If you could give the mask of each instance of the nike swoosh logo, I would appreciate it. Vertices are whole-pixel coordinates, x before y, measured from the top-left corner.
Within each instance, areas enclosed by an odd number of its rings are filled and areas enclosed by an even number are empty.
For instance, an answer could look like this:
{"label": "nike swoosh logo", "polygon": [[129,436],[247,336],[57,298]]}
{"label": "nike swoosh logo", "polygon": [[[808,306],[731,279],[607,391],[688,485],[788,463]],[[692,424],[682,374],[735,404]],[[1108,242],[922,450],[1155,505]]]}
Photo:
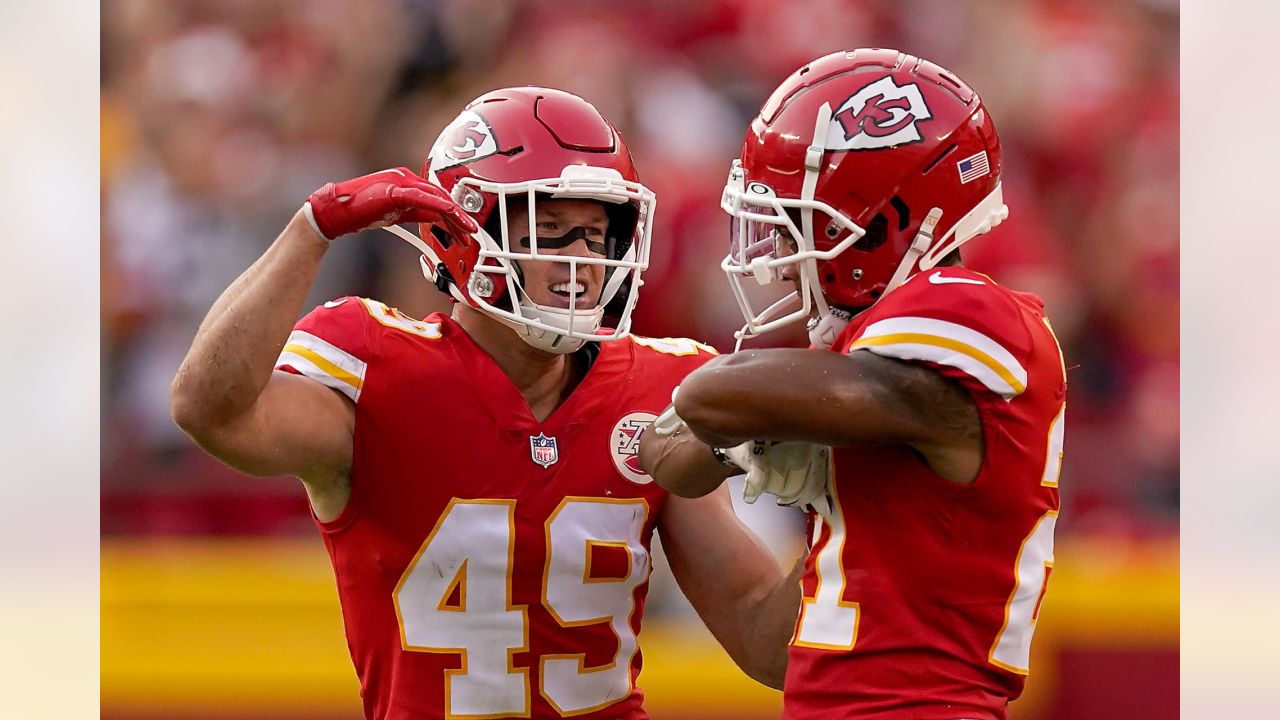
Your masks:
{"label": "nike swoosh logo", "polygon": [[325,302],[323,305],[326,308],[334,308],[339,306],[346,302],[346,298],[338,300]]}
{"label": "nike swoosh logo", "polygon": [[985,285],[986,283],[982,281],[956,277],[949,277],[943,276],[940,272],[936,272],[928,277],[929,282],[933,284],[962,284]]}

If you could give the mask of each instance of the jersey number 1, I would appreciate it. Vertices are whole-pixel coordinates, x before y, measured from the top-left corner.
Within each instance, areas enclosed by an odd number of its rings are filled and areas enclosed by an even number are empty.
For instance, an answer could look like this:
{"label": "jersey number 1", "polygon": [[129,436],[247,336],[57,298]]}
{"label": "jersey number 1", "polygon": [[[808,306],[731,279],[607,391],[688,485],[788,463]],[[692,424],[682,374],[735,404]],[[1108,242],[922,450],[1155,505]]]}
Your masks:
{"label": "jersey number 1", "polygon": [[[815,546],[821,541],[824,527],[827,536],[815,558],[816,588],[812,597],[804,597],[793,643],[798,646],[832,650],[851,650],[856,643],[860,604],[844,599],[846,581],[842,558],[846,534],[843,514],[833,486],[832,514],[815,525],[813,542]],[[988,660],[992,664],[1014,673],[1028,673],[1030,648],[1040,605],[1053,563],[1053,538],[1057,515],[1057,511],[1049,511],[1039,519],[1022,544],[1014,566],[1016,584],[1006,604],[1004,622],[992,645]],[[1057,487],[1061,468],[1064,434],[1065,406],[1052,422],[1048,436],[1047,456],[1041,481],[1042,486]]]}

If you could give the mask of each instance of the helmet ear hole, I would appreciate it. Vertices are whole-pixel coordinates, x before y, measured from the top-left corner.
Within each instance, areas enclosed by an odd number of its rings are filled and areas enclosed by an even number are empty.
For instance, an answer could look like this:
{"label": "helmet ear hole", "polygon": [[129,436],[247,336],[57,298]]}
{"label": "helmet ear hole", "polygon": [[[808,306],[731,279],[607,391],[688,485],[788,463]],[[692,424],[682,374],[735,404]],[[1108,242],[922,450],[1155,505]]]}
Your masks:
{"label": "helmet ear hole", "polygon": [[888,221],[883,213],[878,213],[867,226],[865,234],[853,245],[851,249],[863,252],[872,252],[888,241]]}
{"label": "helmet ear hole", "polygon": [[910,209],[906,204],[898,195],[894,195],[890,200],[890,204],[898,214],[898,219],[897,230],[900,232],[906,230],[910,223]]}
{"label": "helmet ear hole", "polygon": [[454,239],[450,233],[442,227],[437,225],[432,225],[429,232],[433,235],[443,248],[447,249],[453,245]]}

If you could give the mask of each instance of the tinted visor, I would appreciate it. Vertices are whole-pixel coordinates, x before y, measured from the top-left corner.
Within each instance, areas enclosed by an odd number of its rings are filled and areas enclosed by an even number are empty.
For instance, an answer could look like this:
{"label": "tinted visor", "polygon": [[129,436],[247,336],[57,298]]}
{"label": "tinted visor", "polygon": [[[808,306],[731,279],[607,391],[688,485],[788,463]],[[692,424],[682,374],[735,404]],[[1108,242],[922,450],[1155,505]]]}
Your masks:
{"label": "tinted visor", "polygon": [[[802,224],[799,209],[789,208],[781,212],[775,207],[742,202],[740,214],[730,218],[730,243],[728,259],[731,263],[747,266],[759,258],[778,260],[795,255],[803,245],[796,240],[800,236]],[[823,214],[814,212],[814,224],[819,222]]]}

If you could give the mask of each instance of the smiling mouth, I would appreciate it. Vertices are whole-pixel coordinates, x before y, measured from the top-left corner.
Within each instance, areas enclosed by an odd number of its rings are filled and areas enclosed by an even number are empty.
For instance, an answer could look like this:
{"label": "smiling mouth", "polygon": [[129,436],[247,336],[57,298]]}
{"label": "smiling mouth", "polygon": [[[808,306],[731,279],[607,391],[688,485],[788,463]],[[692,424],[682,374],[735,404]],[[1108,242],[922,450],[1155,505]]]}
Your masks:
{"label": "smiling mouth", "polygon": [[558,302],[559,307],[569,308],[572,301],[576,307],[581,307],[583,302],[586,291],[586,285],[581,282],[559,282],[549,286],[550,293]]}

